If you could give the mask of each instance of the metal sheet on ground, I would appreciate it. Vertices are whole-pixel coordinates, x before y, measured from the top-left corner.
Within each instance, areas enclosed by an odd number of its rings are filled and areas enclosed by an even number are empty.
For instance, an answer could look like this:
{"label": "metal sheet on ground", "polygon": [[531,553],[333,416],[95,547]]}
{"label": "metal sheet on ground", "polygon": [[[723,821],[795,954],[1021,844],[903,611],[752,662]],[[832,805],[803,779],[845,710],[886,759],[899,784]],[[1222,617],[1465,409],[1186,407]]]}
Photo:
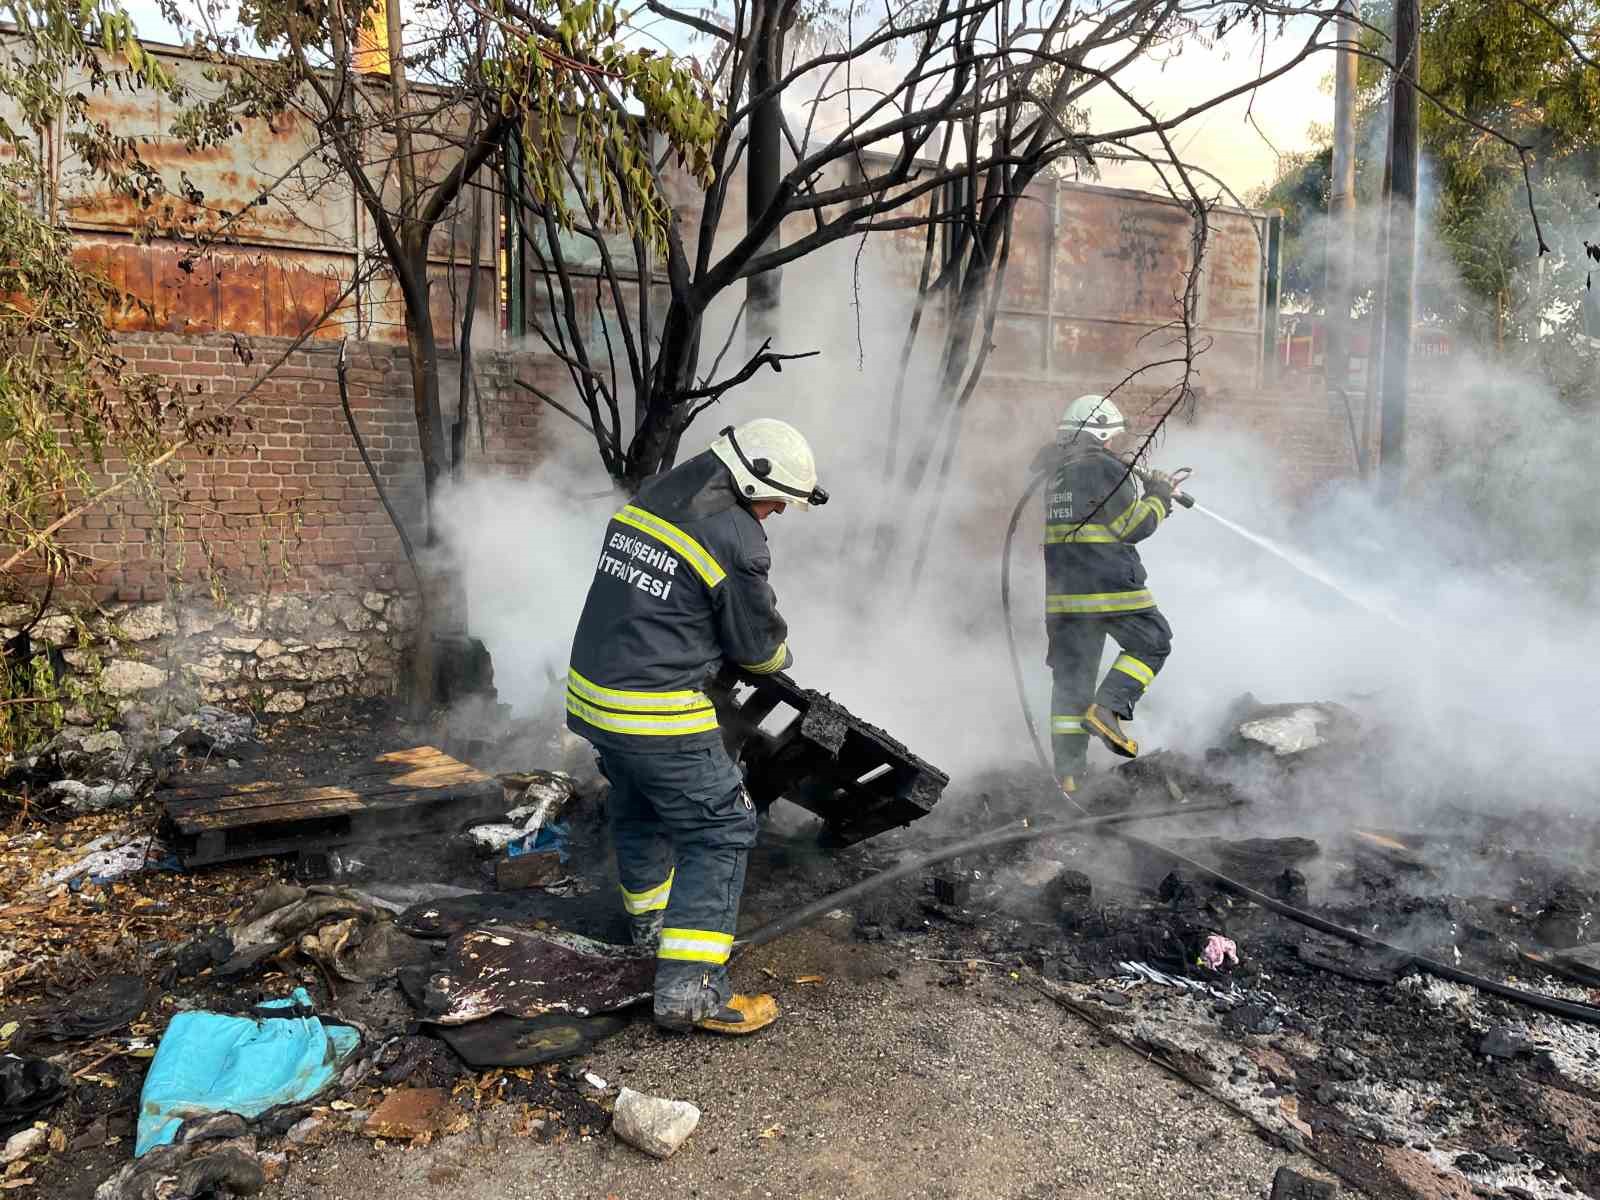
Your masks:
{"label": "metal sheet on ground", "polygon": [[440,1025],[457,1025],[502,1013],[527,1019],[556,1011],[583,1017],[622,1009],[651,996],[656,961],[651,951],[606,943],[561,931],[545,931],[509,926],[470,930],[451,939],[445,968],[429,974],[423,998],[426,1019]]}

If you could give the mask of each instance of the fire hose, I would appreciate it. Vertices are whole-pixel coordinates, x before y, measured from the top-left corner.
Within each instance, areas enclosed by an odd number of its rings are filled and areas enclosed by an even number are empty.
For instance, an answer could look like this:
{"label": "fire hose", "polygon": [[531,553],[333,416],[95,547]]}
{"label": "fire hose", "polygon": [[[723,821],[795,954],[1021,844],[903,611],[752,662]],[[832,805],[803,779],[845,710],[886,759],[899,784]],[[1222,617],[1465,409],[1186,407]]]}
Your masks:
{"label": "fire hose", "polygon": [[[1550,1014],[1600,1026],[1600,1007],[1514,987],[1427,957],[1282,902],[1164,846],[1118,828],[1114,823],[1102,820],[1097,822],[1072,822],[1075,827],[1093,825],[1094,832],[1116,837],[1149,853],[1156,854],[1269,911],[1307,927],[1366,948],[1397,956],[1406,966],[1450,982],[1467,985],[1494,996]],[[1053,765],[1040,740],[1027,698],[1025,680],[1016,643],[1010,592],[1010,567],[1015,533],[1026,504],[1047,477],[1041,471],[1031,479],[1011,514],[1002,549],[1001,598],[1010,661],[1019,702],[1039,766],[1053,776]],[[1197,805],[1176,811],[1199,812],[1205,809]]]}

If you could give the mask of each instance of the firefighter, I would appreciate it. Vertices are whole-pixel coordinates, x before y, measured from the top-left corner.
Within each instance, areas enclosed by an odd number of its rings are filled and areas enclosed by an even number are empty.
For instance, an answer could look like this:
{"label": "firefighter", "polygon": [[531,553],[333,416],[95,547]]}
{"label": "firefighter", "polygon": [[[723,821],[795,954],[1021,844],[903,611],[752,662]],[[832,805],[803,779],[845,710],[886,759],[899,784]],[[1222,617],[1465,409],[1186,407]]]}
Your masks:
{"label": "firefighter", "polygon": [[[1108,398],[1092,393],[1073,400],[1058,423],[1055,445],[1040,456],[1052,474],[1047,486],[1045,544],[1048,661],[1053,675],[1051,730],[1055,772],[1063,792],[1072,795],[1085,768],[1089,737],[1098,737],[1114,754],[1131,759],[1138,754],[1137,742],[1122,728],[1169,655],[1172,631],[1149,590],[1136,544],[1152,534],[1173,510],[1173,479],[1159,472],[1140,472],[1142,496],[1127,462],[1117,456],[1132,448],[1122,413]],[[1117,641],[1121,652],[1096,689],[1106,635]]]}
{"label": "firefighter", "polygon": [[567,726],[593,744],[610,789],[608,806],[622,893],[635,944],[656,947],[654,1017],[662,1027],[744,1034],[763,1028],[779,1015],[773,997],[734,995],[726,976],[749,853],[756,839],[757,816],[739,770],[724,748],[712,702],[700,688],[725,658],[759,674],[784,670],[793,662],[768,576],[770,557],[762,522],[792,505],[803,510],[826,502],[809,444],[797,430],[780,420],[759,419],[724,429],[709,449],[649,481],[609,522],[572,650],[567,693]]}

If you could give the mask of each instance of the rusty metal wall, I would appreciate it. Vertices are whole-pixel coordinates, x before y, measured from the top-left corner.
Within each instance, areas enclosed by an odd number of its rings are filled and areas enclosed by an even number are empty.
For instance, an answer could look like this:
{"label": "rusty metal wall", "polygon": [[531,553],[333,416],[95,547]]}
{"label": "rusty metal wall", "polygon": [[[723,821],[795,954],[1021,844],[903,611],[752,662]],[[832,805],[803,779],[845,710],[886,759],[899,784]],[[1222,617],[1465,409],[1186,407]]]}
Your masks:
{"label": "rusty metal wall", "polygon": [[[150,91],[103,93],[84,88],[90,121],[102,121],[119,136],[138,138],[140,157],[158,172],[167,193],[148,206],[113,191],[69,156],[61,165],[63,220],[81,235],[79,253],[127,291],[134,302],[115,315],[122,329],[196,334],[221,333],[292,337],[315,325],[315,336],[403,342],[403,311],[393,279],[382,275],[354,292],[330,317],[323,315],[353,277],[359,259],[376,245],[371,220],[341,173],[319,149],[316,127],[298,112],[244,123],[241,131],[221,146],[191,151],[170,133],[176,110],[166,97]],[[455,342],[470,274],[472,232],[469,201],[461,213],[442,223],[431,248],[431,300],[441,341]],[[478,324],[483,331],[498,330],[496,178],[485,170],[479,253]],[[217,85],[204,79],[205,65],[179,49],[154,50],[180,81],[203,97],[217,93]],[[375,142],[368,152],[376,178],[393,148]],[[203,256],[192,252],[195,237],[211,245]],[[176,228],[184,237],[163,236]]]}

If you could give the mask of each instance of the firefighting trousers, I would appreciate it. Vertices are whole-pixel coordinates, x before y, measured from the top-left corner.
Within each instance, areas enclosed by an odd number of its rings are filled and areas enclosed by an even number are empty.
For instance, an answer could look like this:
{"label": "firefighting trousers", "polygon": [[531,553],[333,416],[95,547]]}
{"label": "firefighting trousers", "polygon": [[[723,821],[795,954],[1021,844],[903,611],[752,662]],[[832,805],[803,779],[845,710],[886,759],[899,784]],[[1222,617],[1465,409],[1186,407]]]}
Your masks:
{"label": "firefighting trousers", "polygon": [[624,907],[636,926],[656,915],[662,919],[655,984],[655,1007],[658,1017],[693,1021],[714,1012],[732,996],[725,968],[732,948],[749,852],[757,837],[757,817],[737,768],[721,745],[646,753],[600,750],[601,768],[611,785],[608,808]]}
{"label": "firefighting trousers", "polygon": [[[1051,720],[1052,746],[1057,776],[1080,774],[1084,770],[1090,733],[1083,718],[1091,702],[1127,720],[1170,654],[1172,629],[1158,609],[1152,609],[1100,617],[1061,617],[1048,620],[1049,645],[1047,658],[1053,677]],[[1096,684],[1106,636],[1115,640],[1121,651],[1097,689]]]}

